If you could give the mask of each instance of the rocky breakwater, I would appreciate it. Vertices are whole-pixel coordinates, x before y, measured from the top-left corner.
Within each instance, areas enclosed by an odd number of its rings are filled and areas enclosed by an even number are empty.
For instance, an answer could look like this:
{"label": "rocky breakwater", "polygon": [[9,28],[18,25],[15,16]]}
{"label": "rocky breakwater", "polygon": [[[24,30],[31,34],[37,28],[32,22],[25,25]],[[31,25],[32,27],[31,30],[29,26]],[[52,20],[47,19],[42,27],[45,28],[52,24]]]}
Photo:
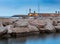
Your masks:
{"label": "rocky breakwater", "polygon": [[8,35],[18,37],[16,36],[21,36],[30,35],[39,34],[39,30],[36,26],[29,24],[28,19],[19,19],[11,25],[9,25],[5,26],[8,31],[8,33],[7,31]]}
{"label": "rocky breakwater", "polygon": [[41,32],[45,31],[44,26],[45,28],[45,24],[44,20],[36,19],[32,20],[29,20],[29,24],[34,26],[38,28],[39,32]]}
{"label": "rocky breakwater", "polygon": [[40,19],[36,18],[38,19],[30,20],[29,21],[30,25],[36,26],[38,29],[40,33],[46,33],[44,32],[49,33],[50,33],[54,32],[52,33],[56,32],[55,27],[57,25],[57,21],[53,18],[50,18]]}
{"label": "rocky breakwater", "polygon": [[[46,32],[48,33],[51,32],[55,32],[55,28],[57,27],[55,27],[57,23],[54,19],[53,21],[53,18],[43,19],[37,19],[39,18],[35,19],[31,19],[30,18],[26,19],[23,19],[11,20],[11,23],[9,22],[8,26],[5,21],[5,25],[6,24],[4,27],[4,23],[1,23],[1,27],[0,25],[1,29],[0,27],[1,33],[3,32],[6,33],[7,32],[6,36],[7,34],[9,38],[11,36],[17,37],[19,36],[32,35]],[[8,22],[8,21],[7,20],[7,22]]]}

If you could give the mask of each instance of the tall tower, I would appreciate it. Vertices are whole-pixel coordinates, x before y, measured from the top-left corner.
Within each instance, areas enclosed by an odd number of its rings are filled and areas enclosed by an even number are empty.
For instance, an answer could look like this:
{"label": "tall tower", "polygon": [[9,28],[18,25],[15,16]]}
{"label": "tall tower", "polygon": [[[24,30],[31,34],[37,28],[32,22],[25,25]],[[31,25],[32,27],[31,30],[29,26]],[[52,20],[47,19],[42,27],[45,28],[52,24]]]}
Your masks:
{"label": "tall tower", "polygon": [[54,12],[57,14],[57,11]]}
{"label": "tall tower", "polygon": [[60,14],[60,11],[58,11],[58,14]]}
{"label": "tall tower", "polygon": [[29,13],[31,13],[31,9],[29,9]]}

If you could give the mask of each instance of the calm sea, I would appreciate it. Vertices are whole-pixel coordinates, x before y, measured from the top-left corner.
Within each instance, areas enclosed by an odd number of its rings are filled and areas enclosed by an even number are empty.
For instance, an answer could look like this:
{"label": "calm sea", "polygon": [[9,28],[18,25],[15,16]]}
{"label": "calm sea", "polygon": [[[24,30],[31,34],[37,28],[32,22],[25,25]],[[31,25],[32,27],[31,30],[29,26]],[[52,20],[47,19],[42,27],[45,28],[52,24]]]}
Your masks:
{"label": "calm sea", "polygon": [[3,39],[0,40],[0,44],[60,44],[60,34],[42,34],[40,35],[30,36],[17,38],[13,38]]}

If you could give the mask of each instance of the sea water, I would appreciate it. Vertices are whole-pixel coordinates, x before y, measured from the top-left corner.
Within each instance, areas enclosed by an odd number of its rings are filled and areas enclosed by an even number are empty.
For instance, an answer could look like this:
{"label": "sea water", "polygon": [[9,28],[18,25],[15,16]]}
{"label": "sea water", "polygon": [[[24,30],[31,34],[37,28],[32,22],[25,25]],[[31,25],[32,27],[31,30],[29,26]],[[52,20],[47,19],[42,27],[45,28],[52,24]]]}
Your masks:
{"label": "sea water", "polygon": [[41,34],[41,35],[29,36],[24,37],[14,38],[2,39],[0,40],[0,44],[60,44],[60,34]]}

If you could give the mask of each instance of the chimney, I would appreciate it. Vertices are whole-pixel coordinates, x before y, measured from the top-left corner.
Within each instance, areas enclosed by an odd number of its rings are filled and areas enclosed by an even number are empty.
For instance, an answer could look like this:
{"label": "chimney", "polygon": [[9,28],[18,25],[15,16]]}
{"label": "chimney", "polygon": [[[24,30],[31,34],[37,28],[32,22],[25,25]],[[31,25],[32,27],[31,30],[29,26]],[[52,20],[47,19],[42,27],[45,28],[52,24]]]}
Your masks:
{"label": "chimney", "polygon": [[36,13],[34,10],[34,15]]}
{"label": "chimney", "polygon": [[31,9],[29,9],[29,13],[31,13]]}
{"label": "chimney", "polygon": [[58,11],[58,14],[60,14],[60,11]]}
{"label": "chimney", "polygon": [[55,11],[56,14],[59,12]]}

